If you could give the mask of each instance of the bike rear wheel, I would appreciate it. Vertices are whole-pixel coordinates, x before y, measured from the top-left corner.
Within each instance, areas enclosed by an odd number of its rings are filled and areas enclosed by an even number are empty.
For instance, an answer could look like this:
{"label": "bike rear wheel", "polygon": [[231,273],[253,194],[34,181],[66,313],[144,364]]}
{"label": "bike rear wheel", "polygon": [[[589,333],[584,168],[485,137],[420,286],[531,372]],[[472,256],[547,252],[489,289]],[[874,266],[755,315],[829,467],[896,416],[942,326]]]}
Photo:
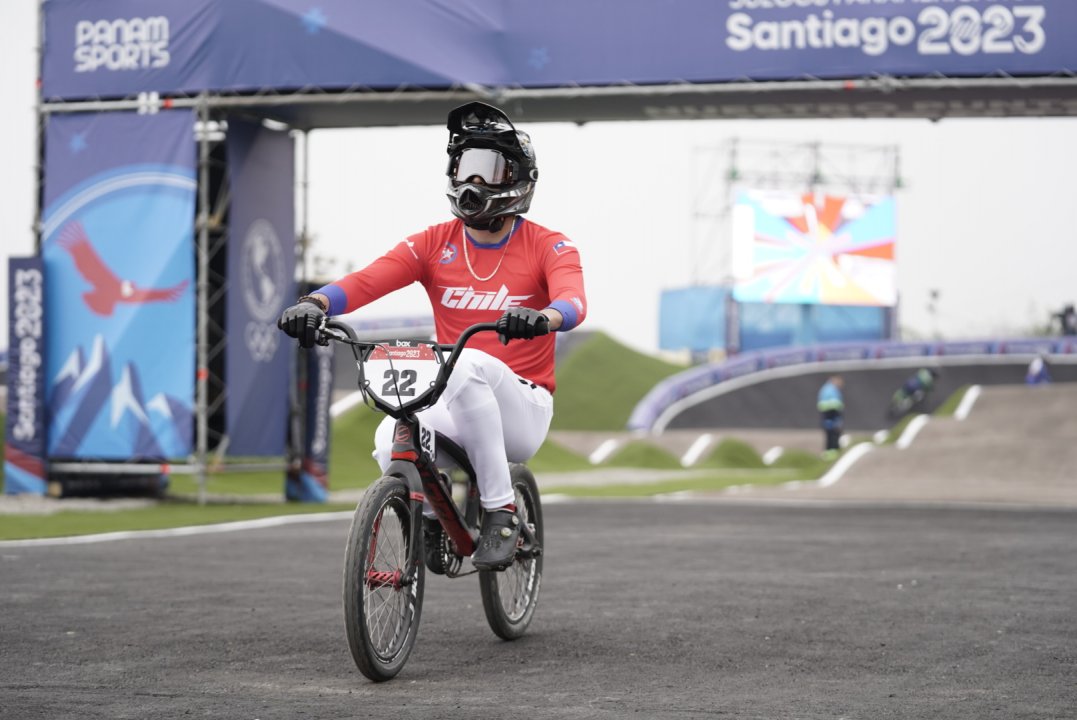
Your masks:
{"label": "bike rear wheel", "polygon": [[366,492],[355,513],[349,534],[344,571],[343,598],[346,630],[351,653],[360,671],[369,679],[379,682],[393,678],[403,667],[415,643],[421,613],[426,569],[421,561],[422,547],[413,547],[413,522],[419,522],[419,515],[411,515],[409,487],[402,478],[387,476],[376,481]]}
{"label": "bike rear wheel", "polygon": [[[495,634],[505,640],[515,640],[524,634],[533,618],[540,592],[543,561],[541,553],[519,553],[511,565],[503,571],[479,571],[480,589],[485,613],[488,623]],[[544,540],[541,503],[536,482],[530,470],[525,465],[513,465],[510,471],[517,510],[522,522],[531,528],[540,549]]]}

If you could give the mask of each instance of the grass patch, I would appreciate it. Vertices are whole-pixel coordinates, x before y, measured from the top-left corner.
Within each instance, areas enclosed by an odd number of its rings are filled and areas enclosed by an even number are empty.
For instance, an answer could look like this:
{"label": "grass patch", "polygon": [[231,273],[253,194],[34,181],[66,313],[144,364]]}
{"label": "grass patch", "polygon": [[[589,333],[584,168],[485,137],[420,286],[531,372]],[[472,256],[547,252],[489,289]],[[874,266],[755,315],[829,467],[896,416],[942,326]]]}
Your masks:
{"label": "grass patch", "polygon": [[60,537],[120,531],[151,530],[249,520],[271,516],[353,510],[355,506],[347,504],[220,504],[199,506],[191,503],[166,501],[149,507],[114,511],[63,511],[49,515],[6,515],[0,526],[0,540]]}
{"label": "grass patch", "polygon": [[964,396],[971,386],[966,384],[953,393],[934,411],[933,415],[937,417],[952,417]]}
{"label": "grass patch", "polygon": [[818,455],[810,452],[798,449],[788,449],[783,452],[770,467],[777,469],[790,469],[800,471],[803,477],[816,479],[822,476],[832,465],[832,461],[825,460]]}
{"label": "grass patch", "polygon": [[[329,487],[331,491],[365,488],[380,477],[380,469],[372,456],[374,432],[384,415],[361,406],[333,419],[331,428],[329,474]],[[207,478],[206,492],[210,495],[236,496],[273,495],[283,498],[285,478],[283,468],[280,472],[268,471],[221,473],[210,473]],[[172,475],[168,495],[175,497],[193,497],[198,495],[197,479],[191,475]],[[265,460],[253,457],[252,461]]]}
{"label": "grass patch", "polygon": [[686,368],[636,352],[618,343],[603,333],[596,333],[577,347],[562,361],[557,370],[558,386],[552,430],[620,430],[624,428],[636,404],[661,380]]}
{"label": "grass patch", "polygon": [[588,459],[569,450],[560,444],[548,439],[540,448],[538,452],[527,462],[528,467],[535,473],[549,473],[591,470],[595,468]]}
{"label": "grass patch", "polygon": [[760,455],[752,446],[745,442],[734,438],[724,438],[719,443],[707,456],[693,467],[720,468],[734,468],[761,469],[766,467]]}
{"label": "grass patch", "polygon": [[910,422],[917,416],[917,413],[909,413],[905,415],[889,429],[889,434],[884,444],[894,444],[896,442]]}
{"label": "grass patch", "polygon": [[[207,476],[206,491],[208,495],[245,496],[273,494],[283,498],[284,476],[283,469],[281,472],[264,471],[235,473],[212,473]],[[171,475],[167,492],[169,496],[196,496],[198,492],[198,485],[196,477],[192,475]]]}
{"label": "grass patch", "polygon": [[737,485],[774,485],[795,480],[807,479],[802,471],[795,469],[778,469],[776,470],[734,471],[691,477],[678,477],[674,476],[645,483],[631,484],[614,484],[586,486],[552,487],[543,490],[543,494],[560,494],[576,497],[644,497],[682,491],[718,491]]}
{"label": "grass patch", "polygon": [[620,448],[600,465],[607,467],[626,467],[656,469],[682,469],[679,460],[670,453],[656,446],[644,441],[632,441]]}
{"label": "grass patch", "polygon": [[[330,454],[329,477],[329,490],[361,489],[366,487],[380,476],[380,469],[371,455],[374,447],[374,432],[385,415],[360,406],[333,420]],[[587,459],[548,439],[527,465],[537,472],[567,472],[594,468]],[[282,478],[279,487],[284,487]]]}
{"label": "grass patch", "polygon": [[380,468],[371,455],[374,448],[374,434],[377,427],[386,416],[365,406],[360,406],[333,419],[330,444],[329,483],[330,490],[338,490],[364,488],[379,478],[381,474]]}

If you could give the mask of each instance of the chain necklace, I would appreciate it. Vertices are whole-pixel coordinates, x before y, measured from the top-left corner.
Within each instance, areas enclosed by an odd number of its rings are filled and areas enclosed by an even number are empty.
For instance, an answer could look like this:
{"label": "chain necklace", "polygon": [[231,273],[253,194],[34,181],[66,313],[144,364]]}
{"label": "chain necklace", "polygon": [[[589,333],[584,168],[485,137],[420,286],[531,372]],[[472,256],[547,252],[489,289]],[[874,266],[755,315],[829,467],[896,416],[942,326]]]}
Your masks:
{"label": "chain necklace", "polygon": [[493,278],[497,273],[506,257],[509,243],[517,227],[519,216],[514,219],[512,227],[505,240],[505,247],[501,256],[497,264],[491,273],[485,277],[480,277],[474,270],[468,254],[468,247],[470,240],[466,230],[466,225],[462,227],[464,254],[467,268],[474,279],[480,282],[485,282]]}

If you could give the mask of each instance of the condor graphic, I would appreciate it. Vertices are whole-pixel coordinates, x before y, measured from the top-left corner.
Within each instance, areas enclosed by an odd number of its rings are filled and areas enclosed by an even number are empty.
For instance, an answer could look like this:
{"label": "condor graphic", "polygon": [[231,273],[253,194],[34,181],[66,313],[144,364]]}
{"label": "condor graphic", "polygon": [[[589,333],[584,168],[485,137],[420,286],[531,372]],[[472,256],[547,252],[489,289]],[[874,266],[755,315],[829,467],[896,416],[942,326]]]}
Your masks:
{"label": "condor graphic", "polygon": [[189,284],[188,280],[167,288],[143,288],[128,280],[119,278],[102,260],[90,242],[81,224],[76,221],[66,225],[60,234],[59,243],[71,256],[79,273],[93,287],[82,296],[90,310],[99,315],[110,316],[118,303],[172,302],[178,299]]}

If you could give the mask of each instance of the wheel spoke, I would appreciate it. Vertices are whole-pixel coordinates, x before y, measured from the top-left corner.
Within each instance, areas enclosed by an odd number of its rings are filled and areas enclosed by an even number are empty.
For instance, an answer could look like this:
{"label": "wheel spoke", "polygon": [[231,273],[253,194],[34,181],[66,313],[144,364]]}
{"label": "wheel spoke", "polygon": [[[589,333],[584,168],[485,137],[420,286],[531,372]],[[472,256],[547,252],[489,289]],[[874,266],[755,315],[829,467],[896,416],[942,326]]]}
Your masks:
{"label": "wheel spoke", "polygon": [[535,613],[540,592],[543,561],[541,545],[543,534],[541,501],[533,476],[525,466],[517,466],[510,469],[517,513],[522,524],[517,556],[509,567],[502,571],[480,573],[480,585],[484,609],[488,623],[495,634],[505,640],[515,640],[525,633]]}
{"label": "wheel spoke", "polygon": [[[516,621],[523,617],[531,604],[531,592],[537,565],[534,558],[516,560],[508,569],[497,574],[498,594],[505,613],[511,621]],[[516,488],[516,505],[520,512],[522,522],[529,523],[530,517],[528,498]]]}
{"label": "wheel spoke", "polygon": [[407,586],[399,587],[397,582],[384,582],[385,577],[399,578],[406,570],[407,554],[406,524],[401,519],[401,509],[391,504],[386,504],[378,519],[376,536],[371,538],[371,555],[363,590],[368,633],[375,650],[382,657],[391,658],[399,648],[407,635],[413,599],[413,590]]}
{"label": "wheel spoke", "polygon": [[413,648],[422,606],[424,575],[422,565],[417,565],[411,534],[416,529],[412,520],[412,506],[407,484],[402,478],[385,476],[371,485],[355,513],[348,541],[344,577],[344,617],[351,653],[360,671],[371,680],[382,681],[394,677],[402,668]]}

